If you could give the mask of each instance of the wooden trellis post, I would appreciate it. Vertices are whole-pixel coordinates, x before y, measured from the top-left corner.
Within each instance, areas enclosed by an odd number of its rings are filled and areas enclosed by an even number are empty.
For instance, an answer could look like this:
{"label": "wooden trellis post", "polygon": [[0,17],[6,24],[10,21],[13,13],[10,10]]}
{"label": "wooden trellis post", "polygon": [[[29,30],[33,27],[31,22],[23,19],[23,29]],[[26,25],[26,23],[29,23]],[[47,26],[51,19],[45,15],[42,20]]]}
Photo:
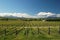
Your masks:
{"label": "wooden trellis post", "polygon": [[29,30],[29,28],[26,28],[25,35],[28,36]]}
{"label": "wooden trellis post", "polygon": [[60,33],[60,25],[59,27],[59,35]]}
{"label": "wooden trellis post", "polygon": [[50,35],[51,30],[50,29],[52,28],[48,27],[48,34]]}
{"label": "wooden trellis post", "polygon": [[39,27],[37,28],[38,30],[38,35],[40,32]]}
{"label": "wooden trellis post", "polygon": [[4,30],[4,40],[6,40],[6,27]]}
{"label": "wooden trellis post", "polygon": [[18,32],[16,27],[15,30],[15,34],[17,37]]}

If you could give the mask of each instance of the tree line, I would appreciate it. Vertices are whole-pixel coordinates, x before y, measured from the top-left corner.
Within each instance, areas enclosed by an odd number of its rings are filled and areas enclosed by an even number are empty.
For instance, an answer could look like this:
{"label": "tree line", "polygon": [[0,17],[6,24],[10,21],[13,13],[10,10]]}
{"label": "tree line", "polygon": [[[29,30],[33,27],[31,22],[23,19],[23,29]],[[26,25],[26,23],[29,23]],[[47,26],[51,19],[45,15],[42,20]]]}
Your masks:
{"label": "tree line", "polygon": [[29,21],[44,21],[42,20],[49,21],[60,21],[60,18],[0,18],[0,20],[8,21],[9,20],[18,20]]}

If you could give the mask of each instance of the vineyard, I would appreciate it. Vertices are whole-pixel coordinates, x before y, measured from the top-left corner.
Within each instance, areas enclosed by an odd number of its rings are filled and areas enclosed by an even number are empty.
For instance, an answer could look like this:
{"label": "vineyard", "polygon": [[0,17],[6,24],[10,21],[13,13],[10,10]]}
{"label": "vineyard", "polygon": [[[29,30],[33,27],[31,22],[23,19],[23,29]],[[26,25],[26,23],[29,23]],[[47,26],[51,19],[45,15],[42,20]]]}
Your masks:
{"label": "vineyard", "polygon": [[45,22],[41,21],[27,21],[17,20],[19,21],[15,20],[16,21],[12,20],[14,21],[2,21],[1,19],[0,24],[0,40],[60,40],[60,22],[56,21],[57,22],[53,21],[55,22],[49,21],[51,22],[47,21],[43,21]]}

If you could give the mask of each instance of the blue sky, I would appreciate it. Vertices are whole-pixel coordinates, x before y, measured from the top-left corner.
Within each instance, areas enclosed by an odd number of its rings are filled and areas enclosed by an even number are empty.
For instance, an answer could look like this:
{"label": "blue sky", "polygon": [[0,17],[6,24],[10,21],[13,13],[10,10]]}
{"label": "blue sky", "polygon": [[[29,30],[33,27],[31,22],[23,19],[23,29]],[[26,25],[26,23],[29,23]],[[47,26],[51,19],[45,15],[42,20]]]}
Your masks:
{"label": "blue sky", "polygon": [[32,15],[36,14],[40,12],[50,12],[58,14],[60,13],[60,0],[0,0],[0,13],[27,13]]}

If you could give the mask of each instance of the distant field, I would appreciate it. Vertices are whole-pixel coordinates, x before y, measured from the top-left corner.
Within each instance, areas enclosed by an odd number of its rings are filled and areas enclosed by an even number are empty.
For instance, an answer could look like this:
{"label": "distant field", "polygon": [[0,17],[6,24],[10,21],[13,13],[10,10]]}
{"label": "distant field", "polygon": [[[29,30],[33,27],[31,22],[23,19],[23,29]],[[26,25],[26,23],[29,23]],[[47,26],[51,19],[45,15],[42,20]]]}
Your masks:
{"label": "distant field", "polygon": [[19,21],[15,20],[16,21],[12,20],[14,21],[0,21],[0,40],[60,40],[60,21],[53,21],[55,22],[51,21],[50,22],[48,21],[27,21],[17,20]]}
{"label": "distant field", "polygon": [[35,26],[40,26],[38,27],[43,26],[60,26],[60,21],[49,21],[51,22],[47,21],[42,22],[44,21],[24,21],[18,20],[20,21],[17,20],[13,21],[15,20],[12,21],[0,21],[0,25],[6,25],[10,26],[8,25],[17,26],[32,26],[30,27]]}

